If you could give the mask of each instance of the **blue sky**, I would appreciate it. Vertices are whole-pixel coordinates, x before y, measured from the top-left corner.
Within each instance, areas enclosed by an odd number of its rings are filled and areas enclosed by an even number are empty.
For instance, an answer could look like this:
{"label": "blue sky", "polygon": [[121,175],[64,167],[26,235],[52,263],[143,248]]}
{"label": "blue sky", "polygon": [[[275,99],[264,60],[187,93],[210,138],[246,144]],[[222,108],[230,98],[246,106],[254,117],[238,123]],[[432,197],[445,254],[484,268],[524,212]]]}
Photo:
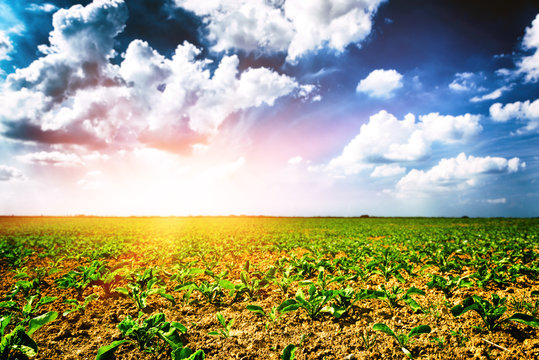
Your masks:
{"label": "blue sky", "polygon": [[385,216],[537,216],[539,208],[539,145],[539,4],[533,1],[498,1],[340,0],[250,0],[226,1],[170,0],[150,1],[118,0],[26,2],[0,1],[0,214],[191,215],[249,214],[306,216],[317,215],[351,216],[365,214]]}

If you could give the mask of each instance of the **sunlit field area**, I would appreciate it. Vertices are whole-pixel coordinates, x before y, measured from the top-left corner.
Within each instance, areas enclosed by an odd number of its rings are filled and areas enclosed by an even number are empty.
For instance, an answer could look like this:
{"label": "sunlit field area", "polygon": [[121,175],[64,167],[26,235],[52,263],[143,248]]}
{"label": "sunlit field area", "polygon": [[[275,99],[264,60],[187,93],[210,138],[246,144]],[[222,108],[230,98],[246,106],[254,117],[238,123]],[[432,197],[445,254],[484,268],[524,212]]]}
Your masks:
{"label": "sunlit field area", "polygon": [[6,217],[0,218],[0,303],[0,359],[404,359],[539,359],[539,221],[535,219],[365,218],[306,218],[206,217],[179,218]]}

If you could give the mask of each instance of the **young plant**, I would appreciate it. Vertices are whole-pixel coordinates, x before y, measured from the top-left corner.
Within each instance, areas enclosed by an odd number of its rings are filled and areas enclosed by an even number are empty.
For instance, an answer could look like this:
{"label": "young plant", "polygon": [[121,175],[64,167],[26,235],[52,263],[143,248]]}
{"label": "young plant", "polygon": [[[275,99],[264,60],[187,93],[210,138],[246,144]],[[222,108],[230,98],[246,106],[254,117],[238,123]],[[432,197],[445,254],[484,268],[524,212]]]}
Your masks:
{"label": "young plant", "polygon": [[272,267],[265,273],[258,271],[250,272],[250,262],[246,261],[244,268],[244,272],[243,270],[240,275],[241,283],[236,289],[236,297],[242,294],[247,294],[248,298],[252,300],[257,299],[260,295],[262,290],[269,285],[271,281],[275,276],[276,269]]}
{"label": "young plant", "polygon": [[63,316],[66,316],[71,313],[75,312],[79,312],[84,313],[86,308],[90,302],[98,299],[100,295],[96,294],[92,294],[85,297],[83,302],[81,304],[78,300],[74,299],[68,299],[64,300],[64,303],[71,305],[71,309],[69,309],[63,312]]}
{"label": "young plant", "polygon": [[91,265],[87,266],[80,266],[75,270],[70,271],[66,274],[55,281],[59,288],[65,289],[70,288],[74,288],[77,292],[77,300],[82,300],[83,299],[82,295],[84,291],[89,285],[93,281],[100,279],[101,275],[105,270],[105,265],[101,261],[95,260]]}
{"label": "young plant", "polygon": [[235,321],[235,319],[231,319],[228,323],[226,321],[221,313],[217,313],[216,316],[217,320],[218,320],[222,327],[218,331],[218,332],[214,331],[207,334],[214,336],[221,336],[226,339],[230,337],[230,331]]}
{"label": "young plant", "polygon": [[270,323],[272,324],[276,322],[280,319],[281,316],[278,311],[278,307],[276,306],[272,307],[268,312],[265,312],[263,308],[261,306],[255,305],[247,305],[246,308],[248,310],[264,317],[268,320],[265,325],[266,329],[269,327]]}
{"label": "young plant", "polygon": [[421,311],[421,307],[410,295],[425,295],[424,291],[412,286],[403,295],[399,296],[404,290],[397,286],[393,286],[390,290],[386,289],[385,285],[381,285],[381,290],[375,292],[376,298],[385,301],[391,309],[398,307],[402,301],[405,303],[416,313]]}
{"label": "young plant", "polygon": [[278,310],[285,313],[297,310],[302,307],[312,320],[316,319],[322,311],[329,311],[329,309],[324,307],[331,301],[334,296],[334,292],[330,290],[319,290],[314,285],[310,285],[308,293],[309,297],[307,298],[301,289],[298,290],[294,299],[287,299],[279,306]]}
{"label": "young plant", "polygon": [[407,347],[413,337],[418,336],[422,334],[431,333],[431,328],[427,325],[422,325],[415,327],[407,334],[402,333],[398,334],[393,331],[386,325],[382,323],[378,323],[373,326],[373,330],[382,332],[393,337],[398,343],[405,355],[412,359],[413,357],[412,353],[407,349]]}
{"label": "young plant", "polygon": [[168,345],[172,352],[172,359],[204,359],[204,356],[201,357],[200,352],[193,354],[190,349],[185,348],[180,338],[179,333],[186,333],[186,327],[177,322],[167,322],[163,313],[157,313],[143,320],[135,320],[129,315],[117,325],[122,334],[123,339],[102,347],[97,352],[96,360],[104,360],[110,358],[119,346],[129,342],[138,345],[139,350],[149,353],[156,354],[163,352]]}
{"label": "young plant", "polygon": [[295,358],[295,353],[297,349],[297,346],[292,344],[288,344],[283,350],[282,354],[280,355],[280,359],[283,360],[294,360]]}
{"label": "young plant", "polygon": [[34,317],[27,321],[22,321],[15,325],[14,329],[8,333],[4,332],[11,321],[11,316],[0,318],[0,334],[1,338],[0,345],[0,359],[5,360],[14,360],[19,359],[19,354],[26,356],[28,358],[36,356],[38,352],[38,348],[37,344],[31,337],[33,333],[46,324],[56,319],[59,314],[56,312],[50,312]]}
{"label": "young plant", "polygon": [[516,313],[509,317],[503,318],[507,308],[505,305],[506,301],[506,298],[501,298],[496,294],[491,294],[491,302],[476,295],[466,298],[461,305],[456,305],[451,309],[451,313],[456,317],[460,316],[469,311],[475,311],[482,319],[486,329],[489,331],[495,331],[503,324],[509,321],[517,322],[534,327],[539,327],[539,319],[529,315],[520,313]]}
{"label": "young plant", "polygon": [[333,291],[334,299],[334,304],[330,305],[328,309],[333,316],[338,319],[342,317],[352,306],[354,302],[358,296],[355,292],[352,287],[345,287],[345,288]]}
{"label": "young plant", "polygon": [[139,310],[146,308],[147,304],[147,298],[152,295],[156,294],[168,300],[173,304],[176,304],[173,296],[166,293],[164,287],[158,285],[159,280],[153,273],[153,268],[147,269],[141,274],[135,275],[132,282],[128,283],[127,288],[121,287],[116,288],[115,291],[132,299]]}
{"label": "young plant", "polygon": [[458,331],[451,330],[450,333],[452,337],[455,337],[457,344],[460,347],[464,346],[464,345],[469,339],[470,338],[466,337],[461,328],[460,327]]}
{"label": "young plant", "polygon": [[449,299],[452,295],[455,289],[465,287],[469,287],[473,286],[473,282],[466,277],[462,278],[450,276],[447,278],[434,274],[432,276],[431,274],[432,280],[426,284],[430,289],[434,288],[443,292],[446,298]]}
{"label": "young plant", "polygon": [[364,331],[360,334],[362,339],[365,350],[369,350],[375,343],[376,342],[377,334],[373,334],[375,335],[373,337],[370,332],[367,330],[368,331]]}

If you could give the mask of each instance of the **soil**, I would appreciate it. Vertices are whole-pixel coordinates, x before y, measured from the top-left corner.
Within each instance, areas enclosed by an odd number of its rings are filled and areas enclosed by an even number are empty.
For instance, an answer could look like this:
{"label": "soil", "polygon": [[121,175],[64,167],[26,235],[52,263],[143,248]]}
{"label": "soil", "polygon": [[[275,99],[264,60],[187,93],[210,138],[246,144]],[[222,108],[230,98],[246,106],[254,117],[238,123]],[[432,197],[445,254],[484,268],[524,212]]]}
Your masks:
{"label": "soil", "polygon": [[[296,281],[285,295],[274,283],[267,286],[256,300],[246,298],[235,301],[227,296],[222,304],[210,304],[196,290],[188,301],[183,300],[184,291],[173,291],[176,284],[167,274],[174,274],[174,261],[168,258],[147,260],[141,253],[127,253],[108,261],[108,266],[156,267],[163,284],[176,301],[176,305],[157,295],[150,296],[142,317],[160,312],[165,313],[167,321],[176,321],[186,326],[187,332],[181,336],[185,345],[194,350],[203,349],[208,360],[227,359],[280,359],[283,349],[291,343],[297,346],[296,359],[337,359],[341,360],[366,359],[406,359],[406,356],[394,338],[371,329],[375,323],[384,323],[399,333],[408,333],[413,327],[426,324],[432,328],[432,333],[415,337],[407,347],[415,358],[436,360],[459,359],[539,359],[539,329],[516,323],[503,324],[499,330],[489,332],[483,328],[483,322],[476,312],[470,311],[457,318],[451,314],[450,308],[472,294],[487,298],[494,293],[508,298],[508,315],[516,312],[510,304],[515,300],[523,299],[531,302],[530,293],[539,289],[539,281],[524,276],[508,287],[460,288],[448,299],[439,291],[425,286],[436,267],[418,266],[413,272],[417,276],[406,276],[405,286],[394,279],[387,281],[380,275],[374,275],[365,282],[360,281],[348,282],[355,289],[378,289],[383,283],[388,288],[396,284],[406,289],[413,286],[425,291],[426,296],[413,296],[423,309],[423,313],[415,313],[405,304],[391,309],[384,301],[371,299],[357,301],[342,318],[336,319],[326,313],[313,321],[303,309],[284,314],[276,321],[272,322],[246,309],[246,305],[257,304],[268,310],[294,295],[300,286]],[[74,312],[64,316],[63,312],[71,308],[62,300],[76,298],[77,294],[73,289],[59,289],[54,281],[78,266],[90,264],[88,259],[57,259],[54,266],[59,270],[43,277],[42,295],[58,297],[55,301],[43,307],[42,311],[58,311],[59,317],[32,335],[40,348],[35,360],[56,359],[95,359],[99,347],[123,338],[117,326],[128,314],[137,319],[139,312],[132,300],[118,294],[106,299],[100,286],[89,286],[84,290],[83,297],[95,293],[101,295],[98,300],[90,302],[85,311]],[[214,274],[229,269],[228,279],[238,284],[244,264],[248,259],[252,269],[266,270],[280,258],[300,257],[309,252],[307,249],[295,249],[289,252],[281,251],[238,252],[225,255],[213,269]],[[168,351],[157,354],[146,353],[133,344],[124,344],[114,353],[117,360],[171,359]],[[4,299],[18,279],[14,278],[16,272],[5,262],[0,262],[0,296]],[[52,259],[39,257],[35,252],[24,264],[30,277],[36,276],[34,269],[45,268],[50,270]],[[235,320],[228,338],[208,334],[217,331],[222,327],[215,317],[219,311],[226,320]],[[472,274],[470,268],[444,274],[463,276]],[[202,260],[197,255],[182,261]],[[344,253],[336,253],[334,257],[343,257]],[[127,281],[123,279],[119,286],[125,286]],[[200,275],[197,280],[210,278]],[[25,299],[19,298],[22,305]]]}

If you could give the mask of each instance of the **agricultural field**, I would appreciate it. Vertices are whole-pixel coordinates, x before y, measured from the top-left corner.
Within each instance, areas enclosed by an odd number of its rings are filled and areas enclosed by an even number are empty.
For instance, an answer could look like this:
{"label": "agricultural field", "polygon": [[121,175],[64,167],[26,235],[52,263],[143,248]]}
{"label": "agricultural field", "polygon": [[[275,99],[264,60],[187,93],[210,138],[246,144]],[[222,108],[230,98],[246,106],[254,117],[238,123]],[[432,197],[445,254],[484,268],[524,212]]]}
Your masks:
{"label": "agricultural field", "polygon": [[539,219],[351,218],[196,217],[180,218],[4,217],[0,219],[0,359],[348,359],[539,359]]}

